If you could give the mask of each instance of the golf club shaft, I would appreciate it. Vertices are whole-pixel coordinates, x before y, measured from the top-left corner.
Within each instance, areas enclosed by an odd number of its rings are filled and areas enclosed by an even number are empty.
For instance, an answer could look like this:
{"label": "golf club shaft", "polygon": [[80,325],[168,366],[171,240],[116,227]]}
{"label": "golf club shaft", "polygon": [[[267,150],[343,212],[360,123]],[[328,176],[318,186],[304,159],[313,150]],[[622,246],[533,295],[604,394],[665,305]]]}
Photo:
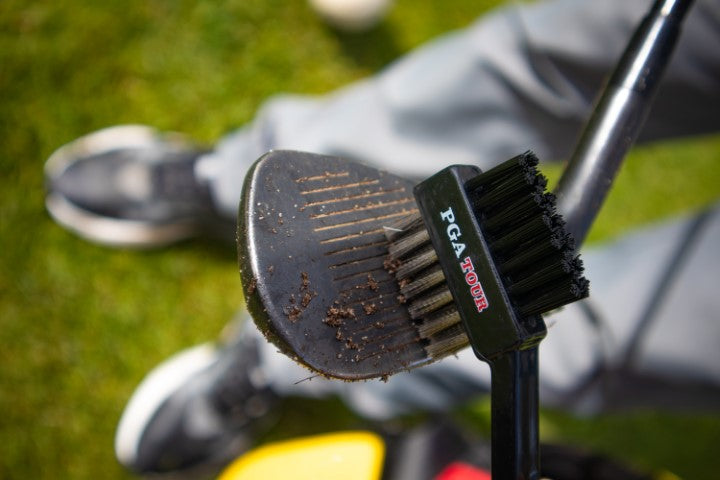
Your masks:
{"label": "golf club shaft", "polygon": [[566,219],[568,232],[574,236],[578,246],[582,243],[607,194],[628,150],[636,139],[645,120],[664,70],[668,63],[680,31],[680,23],[694,0],[657,0],[632,37],[597,104],[583,132],[557,187],[558,210]]}

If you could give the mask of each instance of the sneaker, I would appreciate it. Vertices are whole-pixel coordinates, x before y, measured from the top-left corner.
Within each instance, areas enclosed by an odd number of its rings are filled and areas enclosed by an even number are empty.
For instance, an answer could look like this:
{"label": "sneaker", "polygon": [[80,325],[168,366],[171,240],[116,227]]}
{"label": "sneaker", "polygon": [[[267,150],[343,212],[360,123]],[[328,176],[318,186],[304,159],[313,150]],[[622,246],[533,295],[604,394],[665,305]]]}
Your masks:
{"label": "sneaker", "polygon": [[207,185],[198,181],[194,172],[197,159],[205,152],[193,146],[176,134],[161,134],[149,127],[137,125],[128,125],[108,128],[82,137],[62,147],[53,153],[44,166],[48,192],[46,206],[52,217],[62,226],[91,241],[112,246],[139,247],[157,247],[188,238],[218,226],[228,238],[233,239],[234,223],[229,219],[221,218],[214,205]]}
{"label": "sneaker", "polygon": [[122,415],[115,435],[115,453],[120,463],[130,470],[139,474],[169,473],[194,475],[214,473],[248,448],[257,434],[271,422],[269,412],[279,399],[268,387],[260,368],[257,340],[252,337],[240,337],[234,344],[221,347],[205,344],[183,351],[162,363],[145,378],[133,394]]}

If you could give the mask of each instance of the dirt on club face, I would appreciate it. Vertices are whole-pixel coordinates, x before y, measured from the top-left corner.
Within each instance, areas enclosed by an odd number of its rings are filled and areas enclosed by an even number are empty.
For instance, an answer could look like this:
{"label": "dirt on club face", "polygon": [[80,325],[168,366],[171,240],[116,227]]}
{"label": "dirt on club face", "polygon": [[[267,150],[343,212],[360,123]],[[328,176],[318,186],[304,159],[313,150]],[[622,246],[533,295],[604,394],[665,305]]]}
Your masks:
{"label": "dirt on club face", "polygon": [[366,315],[371,315],[377,312],[378,310],[377,306],[374,302],[370,304],[363,304],[363,309]]}
{"label": "dirt on club face", "polygon": [[328,309],[326,317],[323,322],[329,325],[334,327],[338,327],[342,326],[347,319],[355,319],[356,317],[355,313],[353,309],[348,307],[341,307],[333,306]]}
{"label": "dirt on club face", "polygon": [[305,309],[306,309],[314,298],[319,294],[315,291],[310,290],[310,284],[311,284],[308,273],[303,271],[301,274],[301,283],[299,288],[300,302],[298,306],[295,294],[291,294],[289,300],[290,305],[285,307],[284,311],[289,321],[293,323],[297,322],[300,318]]}
{"label": "dirt on club face", "polygon": [[402,261],[398,259],[392,259],[388,258],[383,262],[383,266],[388,273],[393,274],[395,273],[402,264]]}

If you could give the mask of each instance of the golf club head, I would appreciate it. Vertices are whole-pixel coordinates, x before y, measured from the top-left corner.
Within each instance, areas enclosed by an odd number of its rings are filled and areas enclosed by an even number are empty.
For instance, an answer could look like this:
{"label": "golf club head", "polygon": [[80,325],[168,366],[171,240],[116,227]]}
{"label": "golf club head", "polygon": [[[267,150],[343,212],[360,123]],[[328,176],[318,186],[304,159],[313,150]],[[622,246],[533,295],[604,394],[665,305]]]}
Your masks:
{"label": "golf club head", "polygon": [[430,362],[405,307],[400,301],[398,284],[386,268],[388,242],[383,230],[395,221],[417,211],[412,192],[414,182],[375,169],[335,157],[291,151],[271,151],[257,161],[246,177],[239,213],[238,240],[239,263],[247,307],[262,333],[285,354],[325,376],[351,380],[383,377]]}

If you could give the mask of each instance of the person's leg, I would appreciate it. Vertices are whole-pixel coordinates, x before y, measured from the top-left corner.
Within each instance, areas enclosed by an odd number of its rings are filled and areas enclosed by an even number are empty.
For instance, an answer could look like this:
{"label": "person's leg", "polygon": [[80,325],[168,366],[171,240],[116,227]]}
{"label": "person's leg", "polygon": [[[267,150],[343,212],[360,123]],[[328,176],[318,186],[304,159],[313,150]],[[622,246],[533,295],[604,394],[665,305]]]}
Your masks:
{"label": "person's leg", "polygon": [[[450,164],[476,164],[484,168],[531,149],[543,160],[558,160],[567,157],[600,89],[650,2],[615,0],[599,2],[583,0],[558,0],[500,8],[463,30],[438,38],[396,62],[379,74],[326,96],[314,97],[283,95],[267,102],[250,125],[225,137],[197,169],[211,184],[217,202],[228,215],[235,215],[242,181],[249,165],[269,149],[292,149],[343,156],[410,177],[425,177]],[[711,1],[698,1],[690,13],[641,138],[645,140],[720,130],[720,94],[720,76],[720,50],[706,46],[720,44],[720,5]]]}
{"label": "person's leg", "polygon": [[[322,97],[280,96],[267,102],[252,123],[220,140],[213,152],[196,161],[197,151],[180,152],[188,160],[159,172],[157,166],[175,158],[173,146],[154,142],[140,150],[115,145],[112,155],[82,142],[70,168],[47,168],[48,210],[66,227],[103,243],[118,242],[143,246],[158,245],[208,230],[206,219],[222,215],[234,221],[245,173],[254,160],[270,149],[285,148],[339,155],[414,178],[426,177],[446,165],[456,163],[476,164],[485,168],[530,149],[547,161],[567,157],[605,76],[610,72],[631,32],[648,7],[649,1],[554,0],[499,9],[463,30],[439,38],[396,62],[378,75]],[[647,139],[719,130],[720,80],[720,49],[707,47],[720,43],[720,6],[711,0],[699,0],[693,7],[642,137]],[[130,189],[120,180],[136,176],[139,170],[143,178],[162,177],[162,181],[145,182],[149,187],[139,193],[134,180]],[[98,177],[106,179],[107,188],[85,191]],[[136,226],[142,235],[131,235]],[[209,185],[211,200],[204,193]]]}
{"label": "person's leg", "polygon": [[[587,276],[591,282],[591,295],[588,300],[570,305],[546,318],[550,330],[540,349],[540,385],[542,405],[571,408],[577,411],[596,412],[604,409],[642,406],[690,408],[696,406],[720,409],[720,325],[717,321],[718,299],[713,287],[720,281],[720,258],[717,248],[720,243],[720,204],[711,211],[662,223],[630,234],[610,244],[586,250],[583,254]],[[426,367],[393,376],[386,383],[380,380],[354,383],[329,380],[317,377],[277,351],[256,332],[261,344],[261,364],[273,390],[282,396],[294,395],[320,397],[337,393],[359,414],[372,418],[386,418],[414,411],[444,410],[489,390],[490,376],[488,366],[476,358],[470,349]]]}

